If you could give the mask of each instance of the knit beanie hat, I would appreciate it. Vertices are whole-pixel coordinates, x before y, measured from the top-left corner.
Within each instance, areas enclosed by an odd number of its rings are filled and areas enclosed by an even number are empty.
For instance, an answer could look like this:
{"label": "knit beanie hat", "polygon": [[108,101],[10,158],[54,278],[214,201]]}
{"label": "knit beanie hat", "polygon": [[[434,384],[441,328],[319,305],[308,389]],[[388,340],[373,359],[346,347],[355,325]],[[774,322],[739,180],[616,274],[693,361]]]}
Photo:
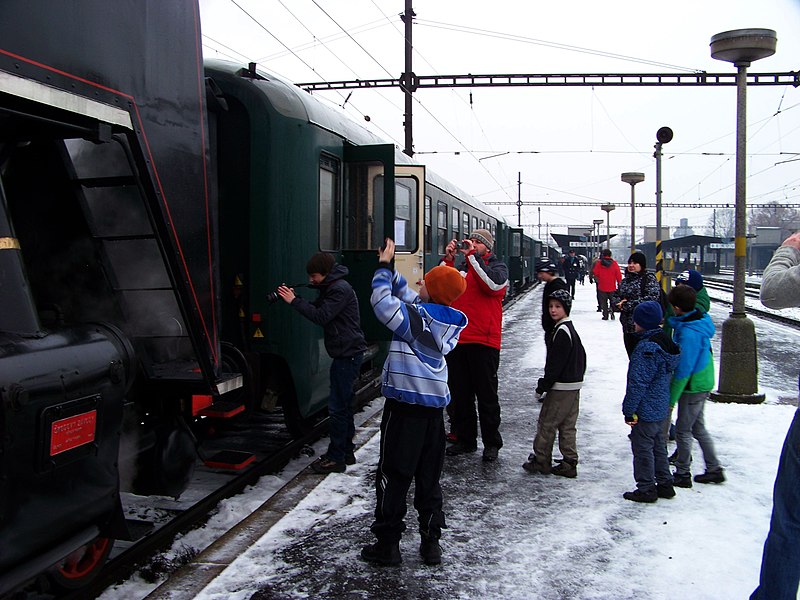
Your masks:
{"label": "knit beanie hat", "polygon": [[450,306],[466,289],[466,280],[459,270],[449,266],[440,265],[431,269],[424,277],[425,285],[431,300],[436,303]]}
{"label": "knit beanie hat", "polygon": [[470,239],[474,239],[485,244],[490,251],[492,250],[494,243],[494,239],[492,235],[488,230],[484,229],[475,229],[469,236]]}
{"label": "knit beanie hat", "polygon": [[551,293],[548,298],[556,300],[561,303],[564,308],[566,314],[569,315],[571,310],[572,300],[572,296],[567,290],[559,289]]}
{"label": "knit beanie hat", "polygon": [[542,272],[557,273],[558,269],[556,265],[552,260],[547,259],[543,259],[537,262],[536,272]]}
{"label": "knit beanie hat", "polygon": [[699,291],[703,286],[703,277],[697,270],[685,270],[676,277],[676,283],[686,284],[693,288],[695,291]]}
{"label": "knit beanie hat", "polygon": [[635,252],[628,258],[628,263],[632,262],[637,263],[641,266],[642,271],[646,270],[646,256],[641,252]]}
{"label": "knit beanie hat", "polygon": [[647,301],[639,304],[635,309],[633,315],[634,322],[644,329],[647,330],[655,329],[661,324],[663,317],[662,309],[659,303],[654,301]]}

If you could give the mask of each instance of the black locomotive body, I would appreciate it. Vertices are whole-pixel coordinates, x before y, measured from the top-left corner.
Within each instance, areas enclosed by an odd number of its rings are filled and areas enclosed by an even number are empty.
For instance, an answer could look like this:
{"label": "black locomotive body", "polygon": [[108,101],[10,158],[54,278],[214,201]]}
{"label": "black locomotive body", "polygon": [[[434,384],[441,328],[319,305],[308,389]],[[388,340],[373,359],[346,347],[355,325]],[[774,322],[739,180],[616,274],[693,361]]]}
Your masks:
{"label": "black locomotive body", "polygon": [[115,539],[127,537],[120,490],[178,497],[191,479],[203,433],[202,415],[225,413],[224,403],[249,413],[280,407],[295,434],[319,416],[327,403],[329,358],[321,350],[322,331],[268,298],[278,284],[302,280],[306,258],[318,250],[330,251],[350,269],[370,347],[358,390],[372,395],[389,334],[372,318],[368,298],[376,250],[386,235],[398,240],[397,266],[412,283],[438,261],[448,240],[484,227],[496,234],[496,253],[511,265],[513,291],[533,281],[532,265],[544,248],[500,216],[300,90],[247,65],[207,64],[203,61],[197,0],[49,2],[45,0],[5,0],[0,25],[0,596],[44,571],[61,588],[78,588],[98,572]]}

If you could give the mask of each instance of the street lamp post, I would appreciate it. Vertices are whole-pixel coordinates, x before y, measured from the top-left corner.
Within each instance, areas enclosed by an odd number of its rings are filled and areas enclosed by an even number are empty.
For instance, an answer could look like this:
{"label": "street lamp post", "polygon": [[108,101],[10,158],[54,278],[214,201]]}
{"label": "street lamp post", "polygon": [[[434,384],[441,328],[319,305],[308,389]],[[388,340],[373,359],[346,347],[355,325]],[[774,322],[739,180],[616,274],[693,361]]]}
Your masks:
{"label": "street lamp post", "polygon": [[735,207],[735,247],[733,309],[722,328],[719,388],[710,396],[714,400],[723,402],[760,403],[765,399],[765,394],[758,394],[758,375],[755,326],[745,313],[746,227],[746,102],[747,68],[753,61],[770,56],[775,53],[777,39],[775,31],[768,29],[741,29],[716,34],[711,39],[711,54],[713,58],[733,63],[737,68],[737,117],[736,140]]}
{"label": "street lamp post", "polygon": [[634,189],[636,184],[645,180],[645,174],[638,172],[629,172],[625,173],[622,173],[621,178],[622,181],[630,184],[631,188],[631,233],[630,250],[632,254],[636,251],[635,245],[635,193]]}
{"label": "street lamp post", "polygon": [[[593,228],[597,230],[595,241],[595,246],[592,251],[599,255],[601,246],[601,240],[600,236],[601,232],[601,226],[603,223],[603,219],[594,219],[593,222],[594,227]],[[591,265],[592,256],[588,257]]]}
{"label": "street lamp post", "polygon": [[610,251],[610,212],[615,209],[615,205],[609,203],[601,206],[601,210],[605,211],[607,214],[607,229],[606,242],[606,246]]}
{"label": "street lamp post", "polygon": [[655,145],[656,173],[656,245],[655,249],[656,255],[656,268],[655,275],[660,286],[666,291],[666,283],[663,272],[662,234],[661,215],[661,201],[662,197],[661,180],[661,158],[662,154],[661,149],[663,144],[668,143],[673,137],[673,131],[668,127],[662,127],[656,132],[657,142]]}

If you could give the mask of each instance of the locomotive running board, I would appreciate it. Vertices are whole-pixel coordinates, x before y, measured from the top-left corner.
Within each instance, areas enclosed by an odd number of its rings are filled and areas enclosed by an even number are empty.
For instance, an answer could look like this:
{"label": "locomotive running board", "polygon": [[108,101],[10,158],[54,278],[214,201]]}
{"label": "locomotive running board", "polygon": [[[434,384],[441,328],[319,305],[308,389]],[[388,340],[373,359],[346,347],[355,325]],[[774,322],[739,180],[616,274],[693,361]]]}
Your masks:
{"label": "locomotive running board", "polygon": [[217,453],[213,456],[203,461],[206,466],[213,469],[236,470],[241,470],[255,461],[256,457],[254,454],[241,451],[225,450]]}

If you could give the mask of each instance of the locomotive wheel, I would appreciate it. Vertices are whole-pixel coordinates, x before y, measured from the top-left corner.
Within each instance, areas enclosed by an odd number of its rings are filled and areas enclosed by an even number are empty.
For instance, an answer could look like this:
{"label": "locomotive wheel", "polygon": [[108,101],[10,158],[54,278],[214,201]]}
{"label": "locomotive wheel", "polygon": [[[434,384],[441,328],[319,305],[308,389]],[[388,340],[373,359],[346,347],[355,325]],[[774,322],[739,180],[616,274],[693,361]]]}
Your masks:
{"label": "locomotive wheel", "polygon": [[77,549],[65,557],[48,571],[48,575],[53,585],[57,590],[65,591],[78,589],[86,585],[95,578],[104,564],[114,544],[114,540],[110,538],[99,537],[91,542]]}
{"label": "locomotive wheel", "polygon": [[156,443],[138,457],[137,474],[132,491],[140,495],[163,495],[177,498],[187,487],[192,477],[197,459],[196,440],[186,426],[178,420],[158,423],[154,428]]}
{"label": "locomotive wheel", "polygon": [[243,380],[243,386],[237,390],[228,393],[225,397],[228,400],[239,403],[245,406],[245,413],[250,413],[255,409],[256,401],[255,396],[253,372],[246,358],[238,348],[232,344],[227,342],[221,342],[222,368],[223,372],[234,373],[241,373]]}

